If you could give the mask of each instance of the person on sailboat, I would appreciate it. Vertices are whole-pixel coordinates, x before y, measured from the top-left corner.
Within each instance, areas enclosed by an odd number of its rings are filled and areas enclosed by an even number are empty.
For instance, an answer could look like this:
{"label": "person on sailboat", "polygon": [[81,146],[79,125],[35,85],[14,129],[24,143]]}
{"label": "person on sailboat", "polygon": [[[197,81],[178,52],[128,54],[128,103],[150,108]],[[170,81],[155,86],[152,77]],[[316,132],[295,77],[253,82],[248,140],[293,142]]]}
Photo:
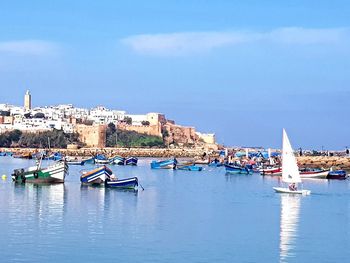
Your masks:
{"label": "person on sailboat", "polygon": [[293,191],[297,191],[297,187],[295,183],[291,183],[290,185],[289,183],[289,190]]}

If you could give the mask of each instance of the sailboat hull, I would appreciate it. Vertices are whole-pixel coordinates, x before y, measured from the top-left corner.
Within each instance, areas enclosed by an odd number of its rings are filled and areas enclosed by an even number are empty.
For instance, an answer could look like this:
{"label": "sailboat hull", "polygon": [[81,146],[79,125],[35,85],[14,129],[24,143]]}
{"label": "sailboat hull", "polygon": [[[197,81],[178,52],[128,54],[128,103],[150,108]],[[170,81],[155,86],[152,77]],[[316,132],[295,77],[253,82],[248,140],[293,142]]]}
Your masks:
{"label": "sailboat hull", "polygon": [[273,187],[274,190],[278,193],[282,193],[295,194],[310,195],[311,193],[311,191],[309,190],[299,190],[293,191],[288,188],[277,187]]}

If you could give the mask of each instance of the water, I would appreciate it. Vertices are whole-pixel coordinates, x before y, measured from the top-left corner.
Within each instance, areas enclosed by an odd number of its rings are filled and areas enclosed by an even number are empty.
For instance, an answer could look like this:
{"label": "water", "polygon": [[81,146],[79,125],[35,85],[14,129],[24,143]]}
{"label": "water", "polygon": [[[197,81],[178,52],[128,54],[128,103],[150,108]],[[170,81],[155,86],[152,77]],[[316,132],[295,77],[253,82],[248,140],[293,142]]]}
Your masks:
{"label": "water", "polygon": [[[65,184],[40,186],[30,185],[14,185],[9,178],[0,182],[0,262],[213,262],[347,262],[350,255],[349,245],[350,237],[350,196],[349,181],[338,181],[316,180],[304,182],[304,188],[312,190],[311,196],[290,196],[273,193],[272,187],[278,185],[278,179],[256,175],[225,175],[225,168],[207,168],[202,172],[155,170],[149,168],[150,159],[142,159],[138,167],[111,167],[121,178],[137,176],[146,191],[131,192],[117,191],[112,189],[81,187],[79,180],[79,170],[93,168],[93,166],[71,166]],[[0,157],[0,174],[10,175],[13,168],[29,166],[33,161],[15,159],[8,157]]]}

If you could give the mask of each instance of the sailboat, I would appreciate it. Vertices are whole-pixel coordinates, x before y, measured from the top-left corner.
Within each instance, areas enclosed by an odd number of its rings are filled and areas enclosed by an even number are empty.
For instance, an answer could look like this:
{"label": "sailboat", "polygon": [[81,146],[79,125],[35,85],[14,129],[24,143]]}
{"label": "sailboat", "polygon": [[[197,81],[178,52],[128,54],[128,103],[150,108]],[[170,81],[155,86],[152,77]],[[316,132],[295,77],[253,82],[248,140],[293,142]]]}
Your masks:
{"label": "sailboat", "polygon": [[282,181],[287,184],[289,184],[289,187],[273,187],[274,190],[279,193],[300,194],[307,195],[311,194],[311,190],[297,190],[296,186],[302,182],[294,153],[285,129],[283,129],[282,148]]}

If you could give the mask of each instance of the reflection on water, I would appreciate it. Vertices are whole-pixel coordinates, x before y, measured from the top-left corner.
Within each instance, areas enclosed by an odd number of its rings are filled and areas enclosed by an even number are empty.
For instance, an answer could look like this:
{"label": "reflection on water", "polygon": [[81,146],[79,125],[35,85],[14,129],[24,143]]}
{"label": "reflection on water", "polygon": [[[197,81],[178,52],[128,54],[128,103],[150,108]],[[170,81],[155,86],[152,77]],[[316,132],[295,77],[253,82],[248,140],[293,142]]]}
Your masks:
{"label": "reflection on water", "polygon": [[295,257],[296,240],[298,236],[299,210],[300,212],[300,200],[301,196],[297,195],[281,194],[281,210],[280,233],[280,262],[288,262],[288,259]]}

